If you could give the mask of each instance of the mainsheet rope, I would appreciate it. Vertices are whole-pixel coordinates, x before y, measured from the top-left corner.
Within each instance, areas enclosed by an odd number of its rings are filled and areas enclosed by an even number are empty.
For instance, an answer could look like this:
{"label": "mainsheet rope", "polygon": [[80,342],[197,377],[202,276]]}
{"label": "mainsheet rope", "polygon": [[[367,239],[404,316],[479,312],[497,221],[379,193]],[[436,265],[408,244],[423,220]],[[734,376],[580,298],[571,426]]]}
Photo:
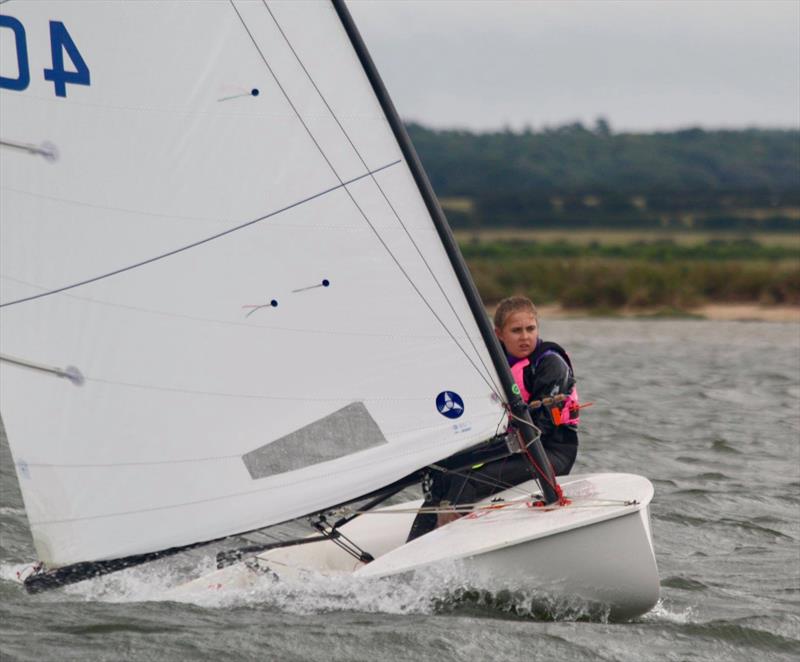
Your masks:
{"label": "mainsheet rope", "polygon": [[524,506],[538,512],[547,512],[561,509],[565,507],[572,509],[607,508],[623,506],[635,506],[640,504],[637,500],[623,500],[601,499],[595,500],[590,503],[578,503],[572,500],[564,504],[556,503],[544,506],[538,506],[539,501],[534,502],[529,499],[515,499],[508,501],[499,501],[486,504],[454,504],[446,506],[436,506],[413,508],[387,508],[367,510],[351,509],[337,509],[335,513],[364,515],[371,514],[379,514],[383,515],[421,513],[425,514],[434,513],[466,513],[497,510]]}

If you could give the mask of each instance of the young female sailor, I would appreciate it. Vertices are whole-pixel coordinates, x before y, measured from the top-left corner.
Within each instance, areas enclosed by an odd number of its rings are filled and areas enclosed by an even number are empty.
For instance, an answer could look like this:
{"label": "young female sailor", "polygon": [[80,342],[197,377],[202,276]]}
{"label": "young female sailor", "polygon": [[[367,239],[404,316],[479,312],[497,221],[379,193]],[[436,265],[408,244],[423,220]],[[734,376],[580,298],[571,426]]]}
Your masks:
{"label": "young female sailor", "polygon": [[530,409],[534,424],[542,431],[541,441],[557,475],[566,475],[572,469],[577,453],[578,399],[571,362],[563,347],[553,342],[545,342],[539,336],[538,313],[533,303],[526,297],[516,296],[502,300],[495,311],[495,332],[505,349],[511,370],[523,398],[527,403],[558,395],[567,396],[565,400],[553,407],[542,406]]}
{"label": "young female sailor", "polygon": [[[506,352],[511,370],[523,398],[529,404],[559,395],[566,397],[556,405],[531,407],[531,416],[534,423],[541,431],[541,442],[557,476],[569,474],[576,458],[578,443],[578,404],[574,373],[568,355],[557,343],[543,341],[539,336],[538,313],[533,303],[527,297],[515,296],[500,301],[494,316],[495,332]],[[433,473],[423,508],[430,508],[448,501],[450,505],[471,503],[528,480],[534,477],[533,469],[526,455],[518,453],[459,474]],[[408,540],[413,539],[457,517],[459,515],[420,513],[414,521]]]}

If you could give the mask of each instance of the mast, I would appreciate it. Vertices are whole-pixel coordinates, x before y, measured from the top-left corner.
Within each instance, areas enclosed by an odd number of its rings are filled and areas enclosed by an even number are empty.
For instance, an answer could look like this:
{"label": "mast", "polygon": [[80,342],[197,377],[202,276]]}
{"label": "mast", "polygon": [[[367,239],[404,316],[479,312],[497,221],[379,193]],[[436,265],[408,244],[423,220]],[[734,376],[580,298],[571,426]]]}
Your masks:
{"label": "mast", "polygon": [[514,418],[521,421],[520,432],[533,460],[533,467],[542,489],[545,503],[550,504],[559,500],[556,480],[551,466],[535,430],[528,407],[522,399],[509,367],[507,359],[486,313],[483,303],[446,219],[411,141],[349,12],[343,0],[331,0],[378,99],[428,210],[463,291],[499,378],[510,412]]}

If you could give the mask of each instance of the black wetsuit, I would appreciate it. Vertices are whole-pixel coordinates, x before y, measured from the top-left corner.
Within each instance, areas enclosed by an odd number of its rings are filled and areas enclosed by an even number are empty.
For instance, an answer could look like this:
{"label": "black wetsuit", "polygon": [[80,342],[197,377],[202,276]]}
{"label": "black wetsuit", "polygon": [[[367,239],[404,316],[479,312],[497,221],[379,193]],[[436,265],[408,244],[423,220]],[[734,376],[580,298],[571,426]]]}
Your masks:
{"label": "black wetsuit", "polygon": [[[432,507],[446,501],[453,505],[472,503],[535,477],[530,461],[522,454],[517,453],[457,475],[433,472],[423,507]],[[568,394],[575,385],[575,381],[570,360],[562,348],[554,343],[545,343],[540,340],[535,351],[528,357],[530,364],[524,369],[523,374],[526,389],[530,395],[529,402],[558,394]],[[541,441],[556,475],[567,475],[571,469],[577,456],[578,438],[576,425],[555,425],[549,409],[542,407],[531,411],[533,422],[542,432]],[[436,514],[421,514],[414,520],[408,540],[413,539],[436,528]]]}
{"label": "black wetsuit", "polygon": [[[539,340],[534,352],[528,357],[530,364],[523,371],[525,386],[530,395],[529,402],[560,394],[569,394],[576,384],[570,359],[564,350],[558,344]],[[553,466],[556,475],[565,475],[569,473],[576,459],[578,444],[577,425],[555,425],[550,411],[546,406],[531,410],[532,421],[542,431],[541,442]]]}

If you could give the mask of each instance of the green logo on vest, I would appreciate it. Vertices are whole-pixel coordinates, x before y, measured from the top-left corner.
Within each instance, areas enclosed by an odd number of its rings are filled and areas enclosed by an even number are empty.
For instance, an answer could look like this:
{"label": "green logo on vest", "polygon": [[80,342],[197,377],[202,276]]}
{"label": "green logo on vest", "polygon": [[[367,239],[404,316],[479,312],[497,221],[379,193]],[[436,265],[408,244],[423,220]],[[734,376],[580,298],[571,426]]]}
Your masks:
{"label": "green logo on vest", "polygon": [[521,393],[518,385],[515,382],[512,387],[512,392],[516,395],[521,395]]}

